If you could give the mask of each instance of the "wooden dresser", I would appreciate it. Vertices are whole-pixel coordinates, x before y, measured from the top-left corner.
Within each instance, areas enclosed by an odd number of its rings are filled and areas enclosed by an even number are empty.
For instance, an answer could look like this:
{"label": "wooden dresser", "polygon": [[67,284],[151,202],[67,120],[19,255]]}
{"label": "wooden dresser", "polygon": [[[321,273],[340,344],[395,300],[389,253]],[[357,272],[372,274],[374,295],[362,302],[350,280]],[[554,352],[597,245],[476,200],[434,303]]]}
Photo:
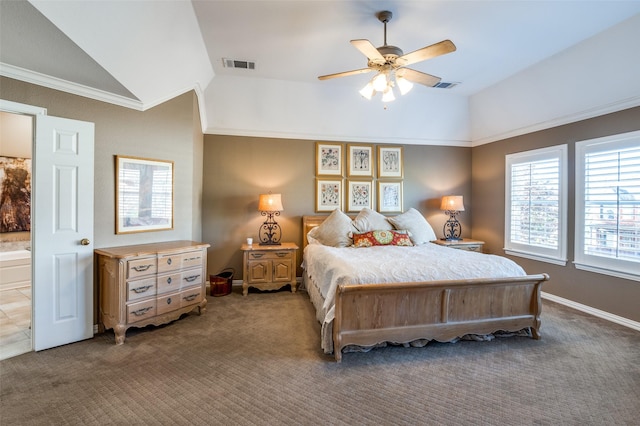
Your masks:
{"label": "wooden dresser", "polygon": [[266,245],[262,246],[258,244],[250,245],[244,244],[240,247],[243,252],[243,295],[247,296],[249,287],[253,287],[262,290],[276,290],[286,285],[290,284],[292,293],[296,291],[297,287],[295,261],[298,248],[297,244],[285,242],[279,245]]}
{"label": "wooden dresser", "polygon": [[437,240],[433,241],[433,243],[451,248],[469,251],[473,251],[482,253],[483,249],[484,241],[470,239],[465,237],[464,239],[448,241],[449,240]]}
{"label": "wooden dresser", "polygon": [[199,313],[204,312],[207,303],[206,296],[207,248],[211,245],[192,241],[173,241],[169,242],[95,249],[97,259],[100,302],[99,323],[99,332],[114,329],[116,344],[124,344],[126,330],[131,327],[143,327],[151,324],[159,325],[178,319],[181,315],[197,308]]}

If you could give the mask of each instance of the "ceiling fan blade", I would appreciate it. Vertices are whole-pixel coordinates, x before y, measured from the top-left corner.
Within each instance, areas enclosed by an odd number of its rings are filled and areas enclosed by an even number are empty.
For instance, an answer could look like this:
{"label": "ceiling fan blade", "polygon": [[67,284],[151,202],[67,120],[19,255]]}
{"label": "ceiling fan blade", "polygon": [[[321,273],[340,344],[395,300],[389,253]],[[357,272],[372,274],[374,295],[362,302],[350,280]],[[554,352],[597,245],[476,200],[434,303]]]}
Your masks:
{"label": "ceiling fan blade", "polygon": [[386,61],[385,59],[375,46],[368,40],[364,39],[359,39],[357,40],[351,40],[350,43],[355,47],[369,59],[369,61],[380,65],[385,63]]}
{"label": "ceiling fan blade", "polygon": [[359,74],[367,73],[373,71],[373,69],[369,68],[366,68],[362,69],[348,71],[320,76],[317,78],[320,80],[325,80],[335,78],[342,77]]}
{"label": "ceiling fan blade", "polygon": [[396,75],[403,77],[412,82],[424,85],[429,87],[433,87],[441,81],[441,78],[428,74],[411,69],[407,68],[401,68],[396,71]]}
{"label": "ceiling fan blade", "polygon": [[397,58],[395,63],[401,66],[405,66],[452,52],[456,50],[454,43],[449,40],[445,40],[406,54]]}

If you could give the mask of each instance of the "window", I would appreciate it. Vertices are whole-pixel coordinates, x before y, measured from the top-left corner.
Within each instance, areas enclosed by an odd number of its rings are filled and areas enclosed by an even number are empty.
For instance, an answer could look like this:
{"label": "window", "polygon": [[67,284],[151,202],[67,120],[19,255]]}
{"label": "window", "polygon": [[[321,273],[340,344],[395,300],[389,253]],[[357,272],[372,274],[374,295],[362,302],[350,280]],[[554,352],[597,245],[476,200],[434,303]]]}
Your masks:
{"label": "window", "polygon": [[566,265],[566,259],[567,161],[567,144],[530,151],[506,155],[505,250],[509,254],[562,265]]}
{"label": "window", "polygon": [[640,131],[628,133],[576,143],[576,221],[575,264],[577,268],[640,281]]}

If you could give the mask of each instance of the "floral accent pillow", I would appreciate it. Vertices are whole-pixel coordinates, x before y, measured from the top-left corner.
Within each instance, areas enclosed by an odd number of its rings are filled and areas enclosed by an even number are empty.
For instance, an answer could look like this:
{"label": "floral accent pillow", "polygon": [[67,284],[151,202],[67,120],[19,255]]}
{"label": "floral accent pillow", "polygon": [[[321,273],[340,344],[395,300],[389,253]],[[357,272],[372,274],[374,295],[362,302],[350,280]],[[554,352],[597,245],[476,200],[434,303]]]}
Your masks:
{"label": "floral accent pillow", "polygon": [[353,247],[365,247],[389,245],[402,246],[413,246],[413,245],[406,230],[375,230],[363,233],[353,233]]}

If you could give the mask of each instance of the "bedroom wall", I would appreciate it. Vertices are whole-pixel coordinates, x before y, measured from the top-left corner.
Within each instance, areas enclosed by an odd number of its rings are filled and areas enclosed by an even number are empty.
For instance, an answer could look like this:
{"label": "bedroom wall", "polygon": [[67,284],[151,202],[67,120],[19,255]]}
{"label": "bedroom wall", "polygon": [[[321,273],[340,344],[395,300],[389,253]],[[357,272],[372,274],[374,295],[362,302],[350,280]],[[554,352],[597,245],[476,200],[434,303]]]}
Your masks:
{"label": "bedroom wall", "polygon": [[[242,279],[242,253],[239,248],[248,236],[257,239],[258,230],[264,219],[257,210],[258,195],[269,191],[282,194],[284,210],[277,221],[282,226],[282,241],[292,241],[302,246],[302,215],[315,215],[315,141],[309,140],[213,135],[204,135],[203,240],[212,244],[208,257],[209,273],[216,273],[227,267],[232,267],[236,270],[235,279]],[[414,207],[424,214],[433,226],[437,235],[442,236],[442,226],[447,217],[439,210],[442,195],[458,194],[464,196],[467,209],[460,217],[464,236],[470,237],[471,198],[471,148],[457,147],[404,145],[404,210]],[[301,252],[298,252],[298,266],[301,261]],[[298,267],[298,277],[302,273]]]}
{"label": "bedroom wall", "polygon": [[579,270],[574,267],[573,262],[575,215],[574,201],[575,175],[574,163],[575,157],[575,142],[583,140],[638,130],[640,129],[640,106],[622,111],[578,122],[520,136],[472,148],[472,156],[473,238],[486,241],[485,248],[492,253],[504,255],[505,165],[505,155],[512,153],[568,143],[569,156],[568,161],[569,193],[568,208],[568,261],[565,267],[518,257],[511,257],[530,273],[548,272],[552,279],[544,284],[543,291],[567,299],[601,310],[636,321],[640,321],[640,312],[637,307],[640,296],[640,282]]}

